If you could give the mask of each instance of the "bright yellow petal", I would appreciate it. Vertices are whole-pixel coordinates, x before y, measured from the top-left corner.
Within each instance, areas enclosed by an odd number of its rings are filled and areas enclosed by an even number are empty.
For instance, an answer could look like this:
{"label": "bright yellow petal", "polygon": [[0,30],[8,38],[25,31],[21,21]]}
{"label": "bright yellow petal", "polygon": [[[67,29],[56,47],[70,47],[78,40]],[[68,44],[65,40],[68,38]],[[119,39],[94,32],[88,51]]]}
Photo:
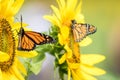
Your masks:
{"label": "bright yellow petal", "polygon": [[70,80],[71,76],[71,73],[69,67],[68,69],[68,80]]}
{"label": "bright yellow petal", "polygon": [[72,51],[67,44],[64,46],[64,48],[67,52],[67,56],[66,54],[67,58],[71,58],[72,56]]}
{"label": "bright yellow petal", "polygon": [[96,78],[88,74],[86,74],[86,73],[81,71],[82,76],[84,79],[82,80],[98,80]]}
{"label": "bright yellow petal", "polygon": [[66,58],[66,53],[64,53],[64,54],[59,60],[59,64],[61,64],[65,62]]}
{"label": "bright yellow petal", "polygon": [[63,44],[65,43],[63,38],[61,34],[58,34],[58,40],[61,45],[65,45]]}
{"label": "bright yellow petal", "polygon": [[59,27],[60,24],[56,16],[55,15],[51,16],[46,16],[48,15],[44,16],[45,19],[49,21],[54,25],[57,25]]}
{"label": "bright yellow petal", "polygon": [[3,77],[1,69],[0,70],[0,80],[4,80],[3,79],[2,77]]}
{"label": "bright yellow petal", "polygon": [[[13,24],[12,24],[11,28],[12,26],[12,30],[13,32],[15,37],[13,37],[17,40],[16,41],[18,45],[18,33],[20,29],[21,25],[21,22],[17,22]],[[22,23],[22,27],[24,27],[25,31],[30,30],[28,31],[32,30],[27,28],[26,30],[26,26],[28,26],[28,24],[24,23]]]}
{"label": "bright yellow petal", "polygon": [[[1,3],[0,7],[1,5],[1,10],[0,13],[1,11],[3,16],[4,15],[7,9],[7,7],[6,7],[9,1],[8,0],[4,1],[6,0],[2,0]],[[3,11],[3,12],[2,13],[2,11]]]}
{"label": "bright yellow petal", "polygon": [[80,0],[80,1],[75,10],[75,12],[79,14],[81,12],[82,0]]}
{"label": "bright yellow petal", "polygon": [[14,74],[10,72],[10,70],[6,72],[2,72],[3,76],[2,74],[3,78],[3,80],[20,80],[18,79],[17,78]]}
{"label": "bright yellow petal", "polygon": [[4,10],[6,10],[4,14],[5,15],[7,15],[9,13],[10,14],[9,10],[12,10],[10,9],[11,7],[11,6],[14,2],[14,0],[8,0],[10,1],[6,0],[6,2],[7,2],[5,6],[6,6],[6,9]]}
{"label": "bright yellow petal", "polygon": [[106,73],[105,71],[99,68],[92,66],[81,64],[80,69],[81,67],[81,70],[88,74],[97,76],[102,75]]}
{"label": "bright yellow petal", "polygon": [[10,71],[11,69],[11,73],[12,73],[20,80],[26,80],[24,78],[20,73],[15,65],[11,66],[11,67]]}
{"label": "bright yellow petal", "polygon": [[92,65],[96,64],[104,60],[105,58],[105,56],[98,54],[82,54],[80,60],[81,58],[81,63],[83,64]]}
{"label": "bright yellow petal", "polygon": [[16,65],[21,72],[25,75],[27,75],[27,72],[23,64],[16,58]]}
{"label": "bright yellow petal", "polygon": [[[67,0],[67,5],[66,3],[67,7],[67,10],[70,11],[74,11],[75,7],[76,9],[77,0]],[[72,5],[72,6],[71,7],[71,5]]]}
{"label": "bright yellow petal", "polygon": [[16,52],[18,56],[29,58],[37,56],[39,54],[35,51],[28,51],[30,52],[26,51],[19,51],[17,50]]}
{"label": "bright yellow petal", "polygon": [[82,78],[79,74],[75,73],[77,72],[73,70],[71,70],[73,80],[83,80],[80,78]]}
{"label": "bright yellow petal", "polygon": [[70,28],[66,26],[63,26],[60,28],[60,32],[65,40],[66,39],[69,37]]}
{"label": "bright yellow petal", "polygon": [[[17,22],[12,25],[12,29],[19,30],[21,26],[21,22]],[[25,27],[29,25],[25,23],[22,23],[22,27]]]}
{"label": "bright yellow petal", "polygon": [[75,16],[75,20],[79,23],[85,23],[83,14],[79,14]]}
{"label": "bright yellow petal", "polygon": [[81,46],[87,46],[92,43],[92,39],[88,37],[86,37],[86,38],[82,40],[79,44]]}
{"label": "bright yellow petal", "polygon": [[57,1],[60,11],[63,11],[65,9],[66,5],[65,0],[57,0]]}
{"label": "bright yellow petal", "polygon": [[59,21],[61,21],[60,11],[58,10],[59,9],[54,6],[52,4],[51,7],[53,10],[55,14]]}
{"label": "bright yellow petal", "polygon": [[0,51],[0,62],[8,61],[10,58],[10,56],[6,53]]}
{"label": "bright yellow petal", "polygon": [[13,15],[14,13],[14,15],[18,12],[22,5],[24,1],[25,0],[16,0],[12,6],[12,8],[14,11]]}
{"label": "bright yellow petal", "polygon": [[78,69],[80,67],[80,63],[72,63],[68,62],[68,65],[70,69]]}
{"label": "bright yellow petal", "polygon": [[10,75],[9,72],[2,72],[2,74],[3,80],[10,80],[10,76],[9,78]]}

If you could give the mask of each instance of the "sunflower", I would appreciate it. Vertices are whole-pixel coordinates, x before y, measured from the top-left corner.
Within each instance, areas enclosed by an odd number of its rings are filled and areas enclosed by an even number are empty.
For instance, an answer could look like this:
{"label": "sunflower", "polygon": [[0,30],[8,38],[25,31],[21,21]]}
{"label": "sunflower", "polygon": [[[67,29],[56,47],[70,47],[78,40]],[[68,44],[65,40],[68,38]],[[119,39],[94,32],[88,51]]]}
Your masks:
{"label": "sunflower", "polygon": [[59,61],[60,64],[64,63],[66,59],[68,66],[67,71],[68,69],[68,80],[70,80],[71,75],[73,79],[74,80],[98,80],[94,77],[92,76],[99,76],[104,74],[107,73],[103,70],[94,66],[96,64],[104,60],[105,58],[105,56],[98,54],[81,54],[80,59],[74,56],[70,58],[69,59],[65,53]]}
{"label": "sunflower", "polygon": [[[57,65],[63,68],[59,68],[64,71],[62,72],[68,74],[68,80],[70,80],[71,75],[72,77],[72,79],[75,80],[98,80],[92,76],[98,76],[106,73],[105,72],[105,71],[96,67],[94,67],[94,64],[98,63],[104,60],[106,58],[102,55],[94,54],[90,54],[84,55],[80,53],[79,45],[80,46],[85,46],[92,42],[90,38],[86,37],[88,38],[84,39],[84,43],[83,41],[79,43],[75,42],[73,38],[73,34],[71,34],[71,20],[75,20],[79,23],[84,23],[84,17],[82,13],[81,12],[81,7],[82,1],[76,0],[57,0],[58,6],[58,8],[53,5],[51,5],[51,7],[54,13],[51,15],[45,15],[44,18],[48,20],[52,23],[54,28],[57,27],[58,27],[59,30],[57,34],[58,39],[60,46],[63,46],[64,50],[58,50],[62,52],[58,52],[60,53],[64,52],[63,53],[62,57],[58,58],[57,58],[59,62],[60,65]],[[64,66],[62,67],[62,63],[63,64]],[[67,68],[64,67],[65,66],[67,66]],[[66,65],[64,65],[64,64],[68,64]],[[55,53],[57,53],[56,51]],[[57,49],[57,46],[56,47]],[[65,72],[66,71],[68,72]]]}
{"label": "sunflower", "polygon": [[38,54],[35,51],[31,52],[29,52],[31,54],[25,54],[24,56],[24,53],[29,53],[27,52],[25,52],[23,53],[19,51],[17,51],[17,47],[16,47],[17,42],[17,38],[14,37],[16,36],[13,31],[14,29],[18,29],[20,26],[19,27],[18,23],[14,23],[14,17],[17,12],[18,12],[24,1],[25,0],[0,0],[0,80],[25,80],[23,75],[27,75],[26,69],[25,68],[18,58],[18,56],[27,57],[32,57]]}

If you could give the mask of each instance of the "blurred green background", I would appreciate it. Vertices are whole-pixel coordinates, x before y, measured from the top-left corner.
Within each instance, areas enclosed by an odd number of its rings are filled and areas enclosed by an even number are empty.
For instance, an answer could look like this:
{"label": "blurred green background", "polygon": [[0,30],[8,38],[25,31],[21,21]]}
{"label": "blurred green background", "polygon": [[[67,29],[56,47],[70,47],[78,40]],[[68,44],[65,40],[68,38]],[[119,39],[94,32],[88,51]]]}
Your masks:
{"label": "blurred green background", "polygon": [[100,80],[120,80],[120,48],[120,0],[83,0],[82,11],[82,12],[84,15],[86,23],[89,23],[95,25],[97,27],[97,31],[94,35],[90,35],[90,36],[93,40],[93,43],[90,45],[86,47],[83,47],[81,51],[84,53],[98,53],[102,54],[106,56],[106,60],[103,62],[97,65],[101,67],[107,71],[107,74],[106,74],[97,78]]}
{"label": "blurred green background", "polygon": [[[86,53],[92,53],[96,54],[97,53],[102,54],[106,56],[106,60],[103,62],[95,66],[99,66],[101,68],[105,69],[107,72],[108,73],[102,76],[98,77],[96,77],[100,80],[120,80],[120,41],[120,0],[83,0],[82,8],[82,12],[84,15],[86,24],[87,23],[92,24],[97,27],[97,32],[94,34],[89,36],[93,39],[93,43],[91,45],[84,47],[81,48],[81,53],[85,54]],[[43,19],[43,15],[50,14],[52,13],[50,6],[52,4],[56,5],[56,1],[54,0],[25,0],[25,2],[17,16],[18,18],[20,14],[22,14],[26,23],[30,24],[30,26],[29,27],[36,31],[38,30],[40,32],[48,31],[49,27],[50,29],[50,24],[45,20]],[[43,67],[40,74],[36,76],[32,76],[31,79],[32,80],[40,80],[38,79],[45,80],[51,80],[54,78],[53,73],[54,75],[53,68],[53,64],[54,58],[49,55],[48,54],[45,63],[44,61]],[[49,79],[45,79],[46,77],[50,77]],[[38,26],[33,26],[33,25],[37,25]],[[38,27],[39,25],[39,29]]]}

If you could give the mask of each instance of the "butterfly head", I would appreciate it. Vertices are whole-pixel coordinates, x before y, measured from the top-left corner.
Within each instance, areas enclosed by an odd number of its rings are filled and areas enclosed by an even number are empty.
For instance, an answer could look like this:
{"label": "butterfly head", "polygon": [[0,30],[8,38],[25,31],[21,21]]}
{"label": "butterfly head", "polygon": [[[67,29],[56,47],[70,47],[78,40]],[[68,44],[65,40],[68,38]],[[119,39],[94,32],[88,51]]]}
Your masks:
{"label": "butterfly head", "polygon": [[18,35],[24,36],[22,35],[24,35],[24,31],[23,27],[21,27],[18,33]]}
{"label": "butterfly head", "polygon": [[71,20],[72,24],[71,22],[71,28],[73,29],[75,25],[76,24],[77,24],[76,20]]}
{"label": "butterfly head", "polygon": [[72,24],[76,24],[77,23],[76,20],[71,20]]}

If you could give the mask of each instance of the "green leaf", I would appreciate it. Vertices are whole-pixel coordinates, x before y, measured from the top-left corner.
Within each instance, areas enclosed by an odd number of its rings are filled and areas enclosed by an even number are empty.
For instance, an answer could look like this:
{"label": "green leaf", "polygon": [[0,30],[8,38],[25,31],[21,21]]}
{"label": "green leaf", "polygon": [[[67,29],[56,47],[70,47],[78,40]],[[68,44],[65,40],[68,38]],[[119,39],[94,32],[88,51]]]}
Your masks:
{"label": "green leaf", "polygon": [[33,58],[30,65],[30,71],[31,71],[35,74],[37,75],[41,70],[42,64],[45,59],[45,54],[43,53],[39,53],[39,55]]}

